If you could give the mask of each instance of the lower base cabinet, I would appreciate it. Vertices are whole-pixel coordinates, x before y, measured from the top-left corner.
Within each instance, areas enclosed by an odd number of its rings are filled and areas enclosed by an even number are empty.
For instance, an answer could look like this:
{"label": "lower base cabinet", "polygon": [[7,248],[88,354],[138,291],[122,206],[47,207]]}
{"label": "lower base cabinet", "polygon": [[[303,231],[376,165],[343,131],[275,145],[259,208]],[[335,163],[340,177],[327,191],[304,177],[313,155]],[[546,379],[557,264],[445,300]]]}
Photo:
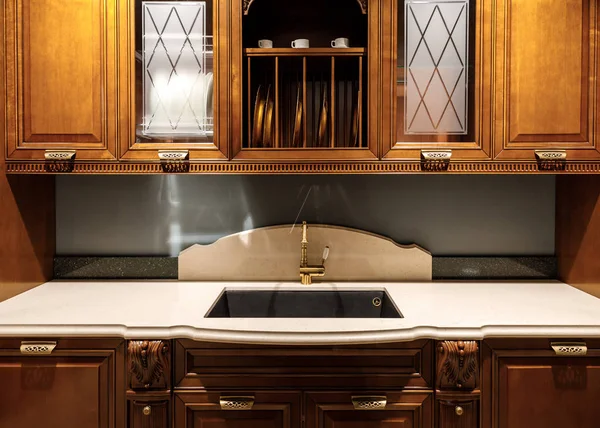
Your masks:
{"label": "lower base cabinet", "polygon": [[0,424],[1,428],[37,428],[41,427],[56,428],[74,427],[81,428],[125,428],[125,418],[124,359],[124,340],[62,340],[54,342],[32,342],[23,349],[19,340],[0,340]]}
{"label": "lower base cabinet", "polygon": [[459,397],[450,397],[440,398],[445,395],[439,394],[436,403],[436,418],[438,428],[479,428],[479,400],[475,400],[463,399]]}
{"label": "lower base cabinet", "polygon": [[482,428],[600,428],[600,345],[596,339],[595,344],[587,343],[587,352],[585,356],[557,356],[550,348],[548,341],[534,341],[526,348],[527,343],[522,344],[520,349],[516,349],[514,344],[507,345],[491,343],[484,356],[484,383],[482,391],[486,409],[482,423]]}
{"label": "lower base cabinet", "polygon": [[166,428],[170,426],[170,401],[151,401],[129,400],[129,428]]}
{"label": "lower base cabinet", "polygon": [[416,391],[405,391],[407,392],[361,393],[352,394],[345,392],[321,392],[307,393],[305,403],[305,428],[429,428],[433,427],[433,404],[432,393]]}
{"label": "lower base cabinet", "polygon": [[124,341],[120,339],[59,339],[47,341],[0,339],[0,428],[66,428],[492,428],[600,428],[600,339],[569,343],[544,339],[492,339],[481,342],[449,341],[443,342],[423,341],[355,346],[269,346],[202,343],[188,340],[160,341]]}
{"label": "lower base cabinet", "polygon": [[249,392],[176,392],[174,396],[174,426],[188,428],[301,428],[301,392],[282,391],[247,393]]}

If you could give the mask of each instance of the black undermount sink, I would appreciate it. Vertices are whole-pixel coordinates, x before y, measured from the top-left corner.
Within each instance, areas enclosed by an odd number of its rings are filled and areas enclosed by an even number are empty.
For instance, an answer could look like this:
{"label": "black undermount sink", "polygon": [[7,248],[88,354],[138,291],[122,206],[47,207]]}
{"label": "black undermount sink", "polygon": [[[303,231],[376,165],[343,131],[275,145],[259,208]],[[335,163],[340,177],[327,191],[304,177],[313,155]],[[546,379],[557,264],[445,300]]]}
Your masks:
{"label": "black undermount sink", "polygon": [[386,292],[381,290],[367,291],[361,291],[285,290],[225,290],[220,296],[206,316],[208,318],[404,318]]}

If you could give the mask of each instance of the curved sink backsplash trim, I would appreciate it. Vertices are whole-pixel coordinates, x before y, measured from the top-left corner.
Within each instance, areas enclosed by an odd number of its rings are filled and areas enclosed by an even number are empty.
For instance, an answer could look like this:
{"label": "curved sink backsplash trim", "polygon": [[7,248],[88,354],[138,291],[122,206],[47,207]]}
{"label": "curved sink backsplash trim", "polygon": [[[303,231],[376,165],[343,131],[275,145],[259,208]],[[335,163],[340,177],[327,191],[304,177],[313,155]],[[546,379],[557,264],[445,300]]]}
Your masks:
{"label": "curved sink backsplash trim", "polygon": [[[299,281],[299,271],[301,252],[302,225],[281,225],[250,230],[224,237],[209,245],[196,244],[181,252],[178,261],[179,280],[196,281]],[[432,281],[432,257],[429,252],[416,245],[401,245],[386,237],[355,229],[328,225],[318,225],[308,224],[308,264],[320,264],[324,247],[329,246],[330,250],[328,259],[325,263],[325,277],[316,279],[315,282],[347,281]]]}

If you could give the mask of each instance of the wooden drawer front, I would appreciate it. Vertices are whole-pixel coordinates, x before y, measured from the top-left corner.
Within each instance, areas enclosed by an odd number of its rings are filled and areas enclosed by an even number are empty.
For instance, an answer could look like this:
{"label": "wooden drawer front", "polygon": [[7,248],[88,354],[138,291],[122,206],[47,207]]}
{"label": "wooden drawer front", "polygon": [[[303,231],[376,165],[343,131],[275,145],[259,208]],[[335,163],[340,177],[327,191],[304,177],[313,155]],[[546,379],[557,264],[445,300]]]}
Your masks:
{"label": "wooden drawer front", "polygon": [[[404,393],[376,392],[367,395],[375,397],[386,397],[385,408],[372,410],[357,410],[353,403],[353,398],[357,395],[345,392],[327,392],[307,393],[305,402],[306,428],[431,428],[433,424],[433,414],[432,397],[430,393],[412,391]],[[366,396],[362,392],[360,396]]]}
{"label": "wooden drawer front", "polygon": [[[223,391],[210,393],[192,392],[176,392],[174,398],[175,402],[174,409],[174,427],[201,428],[208,426],[212,428],[300,428],[301,415],[300,415],[301,393],[288,391],[266,392],[230,392]],[[253,397],[253,404],[250,409],[228,410],[222,410],[221,401],[223,397]]]}
{"label": "wooden drawer front", "polygon": [[284,385],[294,388],[309,387],[353,387],[378,388],[429,387],[432,382],[432,344],[428,341],[422,341],[401,345],[373,345],[369,348],[365,347],[255,347],[245,346],[229,347],[221,345],[204,344],[182,340],[177,343],[175,353],[175,387],[195,388],[264,387]]}
{"label": "wooden drawer front", "polygon": [[441,399],[436,401],[437,428],[477,428],[479,425],[479,400],[472,400],[466,401],[458,399]]}
{"label": "wooden drawer front", "polygon": [[142,401],[134,400],[129,402],[129,428],[169,428],[169,401]]}

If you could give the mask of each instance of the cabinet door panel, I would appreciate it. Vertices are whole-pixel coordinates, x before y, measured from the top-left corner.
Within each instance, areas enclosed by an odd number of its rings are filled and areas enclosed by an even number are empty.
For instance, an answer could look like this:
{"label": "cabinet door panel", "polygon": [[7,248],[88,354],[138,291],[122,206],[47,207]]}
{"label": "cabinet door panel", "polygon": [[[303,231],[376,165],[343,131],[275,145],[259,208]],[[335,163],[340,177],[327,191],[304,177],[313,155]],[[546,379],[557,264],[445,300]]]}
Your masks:
{"label": "cabinet door panel", "polygon": [[43,151],[47,149],[78,149],[77,158],[90,159],[114,159],[116,152],[116,63],[115,58],[116,30],[115,23],[117,0],[76,0],[68,2],[59,2],[51,0],[10,0],[6,2],[7,22],[6,60],[9,71],[7,75],[8,151],[8,159],[43,159]]}
{"label": "cabinet door panel", "polygon": [[169,401],[141,401],[135,400],[129,402],[129,428],[169,428]]}
{"label": "cabinet door panel", "polygon": [[120,78],[130,94],[122,99],[121,108],[128,113],[119,150],[121,159],[141,161],[159,159],[159,150],[172,151],[187,150],[189,159],[227,160],[229,127],[228,123],[230,80],[230,50],[228,4],[227,0],[185,1],[164,0],[156,2],[133,0],[128,2],[130,8],[125,25],[133,36],[129,45],[121,47],[122,68]]}
{"label": "cabinet door panel", "polygon": [[[176,428],[299,428],[300,422],[300,400],[301,394],[297,392],[279,391],[275,392],[241,393],[237,392],[230,393],[226,392],[191,393],[175,392],[175,398],[174,419]],[[224,396],[254,396],[254,403],[250,410],[222,410],[219,399]]]}
{"label": "cabinet door panel", "polygon": [[382,115],[381,122],[383,158],[391,160],[415,160],[420,158],[421,151],[452,150],[452,160],[486,160],[491,158],[490,129],[490,95],[491,28],[487,25],[492,9],[488,1],[465,0],[450,2],[445,0],[426,2],[407,0],[382,0],[382,9],[389,12],[382,15],[381,22],[383,34],[382,83]]}
{"label": "cabinet door panel", "polygon": [[494,374],[498,382],[497,400],[498,406],[497,420],[495,426],[499,428],[531,428],[562,427],[595,428],[600,420],[600,407],[597,402],[600,395],[600,360],[589,358],[562,358],[554,357],[520,358],[500,357],[498,364],[498,372]]}
{"label": "cabinet door panel", "polygon": [[356,394],[362,396],[368,395],[379,396],[386,396],[387,402],[385,408],[374,410],[356,410],[352,401],[353,394],[343,392],[307,393],[305,407],[307,428],[411,428],[432,427],[433,421],[432,412],[433,414],[431,395],[423,392]]}
{"label": "cabinet door panel", "polygon": [[0,378],[2,382],[0,393],[0,427],[36,428],[40,426],[49,427],[66,427],[99,428],[122,427],[124,423],[116,417],[115,406],[117,399],[115,395],[115,354],[110,351],[71,351],[60,356],[36,357],[12,356],[0,356]]}
{"label": "cabinet door panel", "polygon": [[594,113],[597,100],[597,76],[594,64],[595,55],[593,37],[597,27],[597,3],[589,0],[544,1],[505,0],[499,3],[496,16],[498,28],[496,43],[496,95],[496,107],[497,117],[494,134],[495,156],[501,159],[534,159],[533,149],[569,149],[568,159],[587,159],[600,157],[594,133]]}
{"label": "cabinet door panel", "polygon": [[437,428],[477,428],[479,425],[479,401],[464,401],[451,399],[449,400],[437,400]]}

